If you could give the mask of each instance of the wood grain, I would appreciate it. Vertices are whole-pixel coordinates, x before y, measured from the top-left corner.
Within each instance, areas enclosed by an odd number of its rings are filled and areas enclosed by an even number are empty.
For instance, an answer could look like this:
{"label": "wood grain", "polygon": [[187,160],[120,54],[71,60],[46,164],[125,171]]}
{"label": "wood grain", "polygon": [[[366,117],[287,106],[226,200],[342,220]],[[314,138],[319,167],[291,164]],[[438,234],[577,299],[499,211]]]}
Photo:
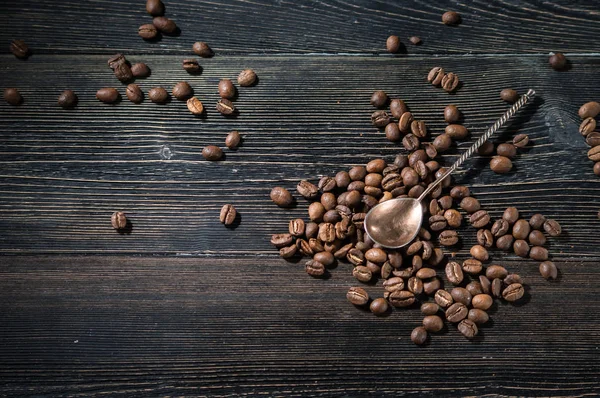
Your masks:
{"label": "wood grain", "polygon": [[[455,2],[437,0],[425,2],[415,0],[392,2],[373,0],[295,1],[269,0],[233,0],[226,2],[199,0],[166,0],[166,15],[177,23],[181,30],[179,37],[166,37],[155,43],[144,42],[137,34],[139,25],[152,22],[145,10],[145,1],[101,0],[88,1],[84,4],[76,0],[22,0],[1,2],[0,40],[3,53],[7,52],[8,43],[16,37],[25,39],[36,53],[112,53],[116,51],[152,53],[190,54],[193,42],[200,40],[208,42],[218,54],[329,53],[354,53],[385,54],[385,40],[391,34],[398,34],[406,45],[408,54],[456,54],[489,53],[501,54],[534,53],[546,54],[551,51],[565,51],[579,53],[598,53],[598,45],[594,38],[600,36],[600,14],[596,2],[583,0],[569,0],[560,2],[507,0]],[[460,12],[463,23],[456,28],[441,24],[441,15],[448,10]],[[423,44],[417,48],[407,41],[413,35],[421,36]]]}
{"label": "wood grain", "polygon": [[[523,306],[499,305],[492,312],[492,324],[483,328],[481,337],[471,343],[459,335],[454,327],[432,337],[430,345],[419,349],[410,342],[409,332],[422,321],[418,308],[396,311],[381,319],[347,304],[344,292],[355,283],[346,264],[339,264],[329,280],[315,280],[304,273],[303,266],[254,257],[219,259],[179,259],[124,257],[20,257],[6,258],[0,269],[1,353],[0,394],[10,396],[43,395],[98,396],[102,395],[253,396],[411,395],[460,396],[482,395],[557,396],[591,396],[600,391],[596,300],[600,275],[596,262],[560,263],[562,279],[552,283],[542,280],[535,267],[524,266],[521,262],[504,262],[508,269],[521,273],[529,286],[528,301]],[[373,297],[381,294],[381,287],[366,287]]]}
{"label": "wood grain", "polygon": [[[146,101],[138,106],[125,100],[115,106],[97,102],[94,91],[103,86],[116,86],[125,93],[108,68],[104,56],[43,55],[30,59],[21,74],[22,63],[4,55],[5,69],[0,70],[0,80],[20,88],[26,100],[21,107],[0,104],[0,227],[9,232],[0,236],[0,253],[204,254],[274,254],[267,237],[286,229],[288,219],[306,215],[307,202],[299,197],[297,208],[283,211],[272,204],[267,195],[273,186],[281,185],[294,190],[299,179],[315,179],[381,156],[389,160],[404,149],[387,141],[370,123],[370,94],[377,88],[405,100],[417,118],[426,120],[433,138],[443,130],[442,109],[449,103],[457,104],[465,116],[465,123],[473,135],[442,158],[447,165],[508,107],[498,97],[501,88],[536,89],[539,97],[495,142],[509,141],[516,132],[528,133],[533,143],[516,157],[514,173],[499,176],[489,170],[487,157],[470,161],[455,180],[466,185],[495,217],[508,206],[515,205],[528,216],[539,211],[560,221],[567,233],[552,243],[552,252],[559,257],[598,257],[600,180],[592,172],[592,163],[586,157],[587,147],[578,132],[578,106],[598,96],[600,57],[573,57],[573,71],[560,73],[546,67],[544,57],[470,57],[469,62],[453,57],[395,59],[364,57],[221,57],[205,61],[201,76],[190,76],[180,68],[177,56],[130,56],[132,62],[144,61],[153,69],[152,77],[138,82],[145,92],[160,84],[170,89],[177,81],[188,80],[208,109],[205,119],[192,116],[180,100],[161,106]],[[236,103],[240,110],[238,119],[225,119],[214,110],[218,79],[235,77],[242,68],[253,67],[261,78],[257,87],[241,88]],[[428,69],[437,64],[459,74],[464,86],[453,96],[424,82]],[[213,163],[202,160],[201,147],[211,144],[223,145],[226,132],[237,128],[245,138],[239,151],[226,151],[225,161]],[[110,214],[118,208],[129,213],[134,227],[131,235],[119,235],[110,228]],[[218,221],[219,207],[228,202],[237,206],[242,222],[235,230],[225,229]],[[73,88],[81,99],[76,110],[61,110],[54,102],[64,88]],[[465,244],[474,243],[474,231],[470,228],[464,232]]]}

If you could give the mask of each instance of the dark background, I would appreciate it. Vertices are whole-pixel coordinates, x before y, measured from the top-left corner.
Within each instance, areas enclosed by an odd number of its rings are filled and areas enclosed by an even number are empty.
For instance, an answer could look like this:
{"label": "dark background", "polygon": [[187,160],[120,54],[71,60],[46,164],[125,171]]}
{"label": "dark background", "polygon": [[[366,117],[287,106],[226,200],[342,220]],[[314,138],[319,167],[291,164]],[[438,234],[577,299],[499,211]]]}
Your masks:
{"label": "dark background", "polygon": [[[138,396],[161,395],[256,396],[467,395],[585,396],[600,393],[598,312],[600,243],[600,179],[594,176],[584,140],[578,133],[580,104],[600,98],[600,14],[594,1],[406,1],[397,3],[377,1],[166,1],[166,15],[178,24],[182,34],[149,44],[137,36],[137,26],[151,22],[143,0],[62,1],[26,0],[0,3],[0,81],[3,87],[18,87],[26,101],[19,107],[0,105],[0,395]],[[298,180],[329,175],[379,156],[391,161],[401,149],[370,125],[370,94],[378,88],[405,100],[417,118],[425,120],[433,137],[444,131],[443,106],[454,102],[463,112],[473,137],[442,156],[447,166],[508,107],[498,97],[505,87],[537,90],[538,98],[493,140],[507,142],[518,132],[529,134],[532,143],[516,157],[512,173],[500,176],[489,171],[489,158],[477,156],[456,173],[455,182],[465,184],[495,218],[508,206],[517,206],[527,218],[538,211],[561,222],[564,235],[548,241],[548,249],[561,271],[559,281],[547,282],[538,274],[538,263],[494,251],[492,261],[522,275],[530,289],[522,306],[499,304],[491,311],[492,319],[475,341],[467,341],[451,326],[421,349],[410,342],[410,331],[422,321],[418,309],[397,311],[381,319],[347,304],[344,292],[355,283],[347,264],[339,264],[328,281],[309,278],[300,263],[282,261],[269,243],[270,234],[286,231],[289,218],[306,215],[307,203],[294,192]],[[146,62],[153,75],[137,81],[145,92],[159,84],[170,90],[177,81],[187,80],[208,109],[206,119],[193,118],[183,102],[105,105],[94,98],[100,87],[124,88],[107,68],[106,59],[120,51],[132,62]],[[253,68],[261,78],[257,86],[239,89],[239,118],[226,120],[214,110],[219,78],[234,78],[244,68]],[[226,134],[235,128],[243,134],[243,146],[220,162],[205,162],[199,153],[206,144],[222,145]],[[464,86],[452,96],[424,81],[430,68],[438,65],[459,75]],[[193,56],[190,45],[199,40],[208,42],[216,53],[215,58],[199,60],[204,72],[192,77],[181,68],[182,59]],[[269,201],[269,190],[276,185],[286,186],[300,199],[296,208],[282,211]],[[223,228],[217,217],[224,203],[234,203],[242,217],[237,229]],[[109,224],[114,210],[126,210],[133,224],[132,234],[118,235]],[[569,72],[556,72],[547,65],[549,51],[564,51],[572,63]],[[27,61],[18,60],[7,50],[11,39],[24,38],[34,53]],[[55,102],[62,90],[74,89],[80,98],[76,110],[62,110]],[[385,39],[396,33],[406,45],[407,54],[393,56],[385,51]],[[468,257],[468,247],[476,241],[474,228],[461,229],[464,246],[454,252],[459,261]],[[440,15],[447,10],[459,11],[464,22],[458,27],[443,26]],[[407,42],[413,34],[423,38],[421,47]],[[381,294],[380,286],[367,288],[373,297]]]}

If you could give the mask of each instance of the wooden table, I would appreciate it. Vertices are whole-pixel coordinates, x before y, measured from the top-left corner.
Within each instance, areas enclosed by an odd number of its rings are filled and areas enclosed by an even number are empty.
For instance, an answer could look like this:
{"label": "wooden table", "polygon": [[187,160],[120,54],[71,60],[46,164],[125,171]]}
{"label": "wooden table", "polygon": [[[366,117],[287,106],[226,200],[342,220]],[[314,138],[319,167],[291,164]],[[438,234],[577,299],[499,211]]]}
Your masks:
{"label": "wooden table", "polygon": [[[594,1],[403,1],[402,5],[377,1],[166,1],[167,16],[176,21],[182,33],[150,44],[137,37],[137,26],[150,22],[142,1],[9,0],[0,3],[0,79],[3,87],[18,86],[26,100],[19,108],[0,103],[0,358],[0,396],[366,396],[459,396],[472,395],[589,396],[600,394],[598,309],[600,290],[600,179],[593,174],[584,141],[578,132],[580,104],[600,98],[600,14]],[[420,349],[410,342],[410,331],[422,321],[418,309],[396,311],[381,319],[347,304],[344,292],[354,283],[347,264],[340,264],[326,281],[307,277],[302,264],[281,260],[269,243],[270,234],[286,231],[289,218],[305,216],[307,204],[302,198],[294,209],[280,210],[268,198],[273,185],[294,189],[300,179],[329,175],[379,156],[390,160],[404,148],[389,142],[370,123],[370,94],[378,88],[405,100],[417,117],[426,121],[434,137],[443,130],[442,108],[452,102],[460,107],[474,139],[507,108],[498,95],[506,87],[537,90],[538,98],[495,141],[508,141],[518,132],[528,134],[533,142],[514,159],[514,172],[500,176],[489,171],[489,157],[477,157],[458,173],[455,182],[467,185],[494,218],[512,204],[528,217],[538,211],[561,222],[565,233],[547,244],[561,271],[557,282],[541,279],[536,262],[493,251],[493,260],[524,276],[529,290],[522,306],[498,305],[478,339],[467,341],[452,327]],[[105,65],[109,55],[122,51],[131,62],[147,62],[153,75],[138,82],[144,90],[187,80],[209,110],[205,118],[193,118],[182,102],[104,105],[95,99],[95,90],[109,85],[125,90]],[[244,68],[253,68],[261,78],[257,86],[239,89],[239,118],[225,119],[214,110],[218,79],[233,78]],[[237,128],[244,137],[243,146],[220,162],[205,162],[199,153],[206,144],[222,145],[226,133]],[[464,86],[453,96],[424,82],[428,70],[437,64],[459,75]],[[196,40],[208,41],[217,55],[201,61],[203,74],[191,77],[180,66]],[[242,215],[236,229],[226,229],[217,220],[221,205],[232,202]],[[119,235],[109,226],[112,211],[126,210],[134,226],[130,234]],[[549,51],[564,51],[572,63],[570,71],[556,72],[547,65]],[[25,62],[7,53],[13,38],[26,39],[34,54]],[[55,104],[59,92],[73,88],[80,98],[75,110],[62,110]],[[474,228],[464,226],[457,259],[465,259],[475,239]],[[384,47],[389,34],[399,34],[408,54],[390,55]],[[464,22],[456,28],[442,25],[440,15],[448,9],[459,11]],[[448,165],[470,144],[467,140],[441,158]],[[406,40],[415,34],[424,42],[415,47]],[[375,295],[381,294],[380,286],[368,288]]]}

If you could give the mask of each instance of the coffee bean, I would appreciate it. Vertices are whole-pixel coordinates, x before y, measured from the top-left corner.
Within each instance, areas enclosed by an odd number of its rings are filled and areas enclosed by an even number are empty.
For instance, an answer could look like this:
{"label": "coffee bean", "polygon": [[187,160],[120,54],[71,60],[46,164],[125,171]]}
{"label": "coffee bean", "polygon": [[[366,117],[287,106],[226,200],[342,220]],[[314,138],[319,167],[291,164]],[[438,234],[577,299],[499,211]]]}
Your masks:
{"label": "coffee bean", "polygon": [[426,343],[428,336],[427,330],[423,327],[416,327],[411,333],[411,340],[414,344],[418,345],[422,345]]}
{"label": "coffee bean", "polygon": [[477,275],[482,272],[483,267],[481,261],[478,260],[473,258],[473,259],[465,259],[462,265],[463,271],[469,274],[473,275]]}
{"label": "coffee bean", "polygon": [[[455,123],[459,121],[461,117],[461,113],[458,108],[454,105],[449,105],[444,108],[444,118],[446,122],[450,124]],[[450,132],[446,131],[447,135]]]}
{"label": "coffee bean", "polygon": [[217,102],[216,107],[217,111],[226,116],[234,114],[237,110],[233,103],[230,100],[222,98],[224,99],[221,99]]}
{"label": "coffee bean", "polygon": [[402,182],[402,177],[398,174],[388,174],[382,179],[381,184],[382,188],[387,191],[391,191],[397,188],[402,186],[403,180]]}
{"label": "coffee bean", "polygon": [[477,240],[478,244],[486,248],[488,248],[492,247],[494,242],[494,238],[491,231],[487,229],[479,229],[477,233]]}
{"label": "coffee bean", "polygon": [[423,318],[423,327],[429,332],[438,332],[442,330],[444,325],[443,321],[439,316],[435,315],[428,315]]}
{"label": "coffee bean", "polygon": [[423,290],[424,289],[422,280],[416,277],[412,277],[408,280],[407,285],[407,287],[409,291],[416,295],[418,295],[422,294]]}
{"label": "coffee bean", "polygon": [[461,226],[462,222],[462,216],[457,210],[453,209],[449,209],[444,212],[444,216],[447,221],[449,227],[455,228],[459,228]]}
{"label": "coffee bean", "polygon": [[498,278],[503,279],[508,275],[508,271],[504,267],[497,265],[490,265],[486,270],[486,277],[491,280]]}
{"label": "coffee bean", "polygon": [[26,43],[22,40],[13,40],[10,45],[10,50],[13,55],[18,58],[23,59],[27,58],[30,55],[30,51]]}
{"label": "coffee bean", "polygon": [[493,297],[500,298],[502,295],[503,283],[501,279],[497,278],[497,279],[492,280],[491,289],[491,294]]}
{"label": "coffee bean", "polygon": [[317,237],[318,231],[318,226],[319,225],[314,222],[308,222],[310,223],[306,223],[305,230],[305,235],[308,239],[313,238]]}
{"label": "coffee bean", "polygon": [[478,200],[472,197],[466,197],[462,199],[460,203],[460,207],[467,212],[467,213],[472,214],[480,210],[480,204]]}
{"label": "coffee bean", "polygon": [[145,78],[149,76],[151,72],[149,68],[146,64],[142,63],[137,63],[131,66],[131,72],[133,77],[138,78]]}
{"label": "coffee bean", "polygon": [[525,220],[523,219],[519,219],[514,223],[512,231],[512,234],[515,239],[526,239],[528,236],[530,231],[530,227],[529,223]]}
{"label": "coffee bean", "polygon": [[479,282],[473,281],[466,285],[465,288],[471,295],[473,297],[479,294],[482,294],[483,292],[481,284]]}
{"label": "coffee bean", "polygon": [[431,295],[435,293],[436,291],[440,289],[441,285],[441,280],[438,278],[432,278],[432,279],[423,283],[423,292],[427,295]]}
{"label": "coffee bean", "polygon": [[540,261],[546,261],[548,258],[548,251],[546,248],[539,246],[535,246],[533,247],[532,247],[529,253],[529,257],[535,260]]}
{"label": "coffee bean", "polygon": [[433,231],[440,231],[446,228],[447,226],[447,221],[443,215],[434,215],[429,218],[429,222],[430,228]]}
{"label": "coffee bean", "polygon": [[290,258],[292,257],[297,253],[298,249],[297,245],[290,245],[292,246],[282,247],[279,251],[279,253],[282,258]]}
{"label": "coffee bean", "polygon": [[546,242],[546,238],[542,232],[538,230],[535,230],[531,231],[528,237],[528,242],[534,246],[543,246]]}
{"label": "coffee bean", "polygon": [[446,310],[445,314],[446,318],[449,322],[456,323],[460,322],[467,317],[468,313],[468,309],[464,304],[460,303],[454,303]]}
{"label": "coffee bean", "polygon": [[556,221],[552,219],[548,219],[544,222],[543,227],[544,229],[550,236],[555,237],[560,235],[562,231],[560,224]]}
{"label": "coffee bean", "polygon": [[593,167],[593,171],[595,175],[600,176],[600,162],[596,162]]}
{"label": "coffee bean", "polygon": [[469,319],[464,319],[459,323],[458,328],[459,332],[465,337],[468,339],[472,339],[473,338],[478,334],[478,330],[477,326],[474,322]]}
{"label": "coffee bean", "polygon": [[448,262],[445,268],[445,274],[447,279],[454,285],[458,285],[462,282],[464,277],[463,272],[459,263],[455,262]]}
{"label": "coffee bean", "polygon": [[271,242],[275,247],[279,248],[290,245],[293,241],[293,237],[289,234],[287,233],[283,233],[285,234],[276,234],[272,235],[270,243]]}
{"label": "coffee bean", "polygon": [[329,243],[333,242],[336,238],[335,228],[333,224],[324,222],[324,223],[320,224],[319,227],[319,231],[318,236],[321,241]]}
{"label": "coffee bean", "polygon": [[111,223],[113,228],[117,230],[123,230],[127,227],[128,221],[125,213],[120,211],[119,211],[112,213],[111,219]]}
{"label": "coffee bean", "polygon": [[127,82],[133,79],[133,74],[131,70],[131,69],[127,63],[123,63],[116,65],[114,69],[114,74],[117,79],[122,82]]}
{"label": "coffee bean", "polygon": [[507,234],[498,238],[496,241],[496,247],[501,250],[508,251],[513,245],[514,238],[511,234]]}
{"label": "coffee bean", "polygon": [[237,149],[241,142],[241,136],[238,131],[232,131],[226,136],[225,143],[226,147],[232,150],[233,150]]}
{"label": "coffee bean", "polygon": [[256,83],[258,78],[256,73],[251,69],[244,69],[246,70],[241,71],[237,79],[239,85],[243,87],[247,87],[252,86]]}
{"label": "coffee bean", "polygon": [[347,260],[351,263],[358,266],[364,264],[364,260],[365,261],[363,252],[357,248],[353,248],[348,251],[348,252],[346,256]]}
{"label": "coffee bean", "polygon": [[[231,225],[234,221],[237,216],[237,212],[234,206],[230,204],[227,204],[222,207],[220,214],[220,222],[226,225]],[[302,234],[298,235],[299,234],[292,234],[295,236],[299,236],[303,234],[304,230],[304,222],[300,219],[302,227]],[[290,233],[292,228],[290,223]]]}
{"label": "coffee bean", "polygon": [[600,103],[599,103],[595,101],[591,101],[586,103],[582,105],[578,111],[578,113],[581,119],[585,119],[590,117],[595,118],[599,113],[600,115]]}
{"label": "coffee bean", "polygon": [[386,313],[388,311],[389,307],[388,302],[383,298],[378,298],[374,300],[373,300],[370,305],[370,311],[376,315],[382,315]]}
{"label": "coffee bean", "polygon": [[202,102],[197,98],[195,97],[191,97],[193,98],[188,99],[186,103],[188,109],[192,114],[197,115],[202,115],[204,112],[204,108]]}
{"label": "coffee bean", "polygon": [[442,16],[442,22],[446,25],[456,25],[460,23],[461,18],[459,13],[452,11],[446,11]]}
{"label": "coffee bean", "polygon": [[435,294],[434,298],[437,304],[442,308],[447,308],[451,305],[453,304],[453,299],[450,293],[444,290],[438,290]]}
{"label": "coffee bean", "polygon": [[520,275],[516,274],[509,274],[504,278],[503,282],[505,285],[509,285],[514,283],[518,283],[523,284],[523,280]]}
{"label": "coffee bean", "polygon": [[510,225],[507,221],[503,219],[500,219],[495,221],[491,228],[491,232],[493,236],[497,238],[505,235],[508,231],[510,227]]}
{"label": "coffee bean", "polygon": [[193,96],[193,90],[187,82],[183,81],[178,83],[174,86],[172,91],[172,95],[179,100],[186,100]]}
{"label": "coffee bean", "polygon": [[184,59],[182,63],[183,69],[187,71],[188,73],[193,74],[199,73],[202,69],[197,60],[193,59]]}
{"label": "coffee bean", "polygon": [[146,5],[146,9],[149,14],[153,16],[161,16],[165,13],[165,9],[164,5],[161,0],[147,0]]}
{"label": "coffee bean", "polygon": [[227,79],[222,79],[219,81],[218,88],[219,94],[221,98],[229,99],[230,100],[234,98],[236,94],[236,89],[231,80]]}
{"label": "coffee bean", "polygon": [[314,277],[320,277],[324,275],[325,273],[325,267],[323,264],[313,260],[309,260],[305,265],[305,269],[308,274]]}
{"label": "coffee bean", "polygon": [[385,160],[381,159],[374,159],[369,162],[366,166],[366,171],[369,173],[382,173],[386,166],[386,164]]}
{"label": "coffee bean", "polygon": [[154,18],[153,19],[153,25],[160,31],[164,33],[169,34],[175,33],[177,29],[175,22],[170,19],[163,16],[159,16]]}
{"label": "coffee bean", "polygon": [[502,297],[507,301],[512,302],[514,302],[522,298],[524,294],[524,286],[518,283],[514,283],[505,288],[502,293]]}
{"label": "coffee bean", "polygon": [[318,188],[323,192],[329,192],[333,191],[336,187],[336,182],[334,178],[327,176],[323,176],[320,180],[318,184]]}
{"label": "coffee bean", "polygon": [[513,246],[513,250],[517,256],[522,257],[524,258],[528,256],[529,252],[529,245],[525,240],[519,239],[514,241]]}
{"label": "coffee bean", "polygon": [[303,236],[305,231],[305,224],[303,220],[301,219],[291,219],[289,223],[289,232],[292,236],[299,237]]}
{"label": "coffee bean", "polygon": [[495,172],[495,173],[502,174],[508,173],[512,168],[512,163],[510,159],[506,157],[502,156],[494,156],[490,162],[490,166],[491,170]]}
{"label": "coffee bean", "polygon": [[303,180],[298,183],[297,188],[298,193],[299,193],[304,197],[307,199],[313,199],[317,197],[319,193],[318,187],[315,185],[306,180]]}
{"label": "coffee bean", "polygon": [[452,297],[455,302],[465,304],[463,305],[467,306],[471,305],[472,296],[468,290],[464,288],[460,287],[455,287],[451,292]]}
{"label": "coffee bean", "polygon": [[[452,183],[452,179],[450,175],[447,176],[447,177],[442,180],[441,185],[444,189],[445,188],[449,187]],[[442,175],[446,173],[448,169],[444,167],[441,167],[441,168],[437,170],[435,174],[435,178],[437,179],[442,177]]]}
{"label": "coffee bean", "polygon": [[402,143],[405,149],[409,151],[413,151],[419,148],[420,143],[418,138],[412,134],[408,134],[403,138]]}
{"label": "coffee bean", "polygon": [[157,37],[158,33],[158,31],[156,27],[152,24],[144,24],[138,27],[138,35],[144,39],[147,40],[151,40]]}
{"label": "coffee bean", "polygon": [[4,99],[8,104],[15,106],[19,105],[23,102],[23,98],[20,93],[18,89],[14,88],[6,88],[3,93]]}
{"label": "coffee bean", "polygon": [[346,295],[347,300],[351,303],[355,305],[360,306],[367,304],[369,300],[369,296],[367,292],[363,289],[359,287],[351,287],[348,291]]}
{"label": "coffee bean", "polygon": [[514,207],[508,207],[504,212],[502,218],[508,222],[511,225],[515,224],[519,218],[520,215],[518,209]]}
{"label": "coffee bean", "polygon": [[403,100],[397,99],[392,99],[389,106],[390,108],[390,112],[395,119],[400,119],[402,115],[406,112],[408,112],[408,109],[406,105]]}
{"label": "coffee bean", "polygon": [[531,218],[529,222],[530,225],[532,229],[539,230],[543,229],[543,224],[545,223],[546,219],[542,214],[534,214]]}
{"label": "coffee bean", "polygon": [[552,68],[559,71],[565,69],[567,65],[567,60],[565,56],[561,53],[557,52],[558,53],[555,53],[549,57],[549,63]]}
{"label": "coffee bean", "polygon": [[529,143],[529,139],[528,135],[524,134],[517,134],[513,139],[513,145],[517,147],[517,148],[521,148],[525,147]]}
{"label": "coffee bean", "polygon": [[412,134],[419,138],[424,138],[427,134],[427,130],[426,125],[424,121],[417,120],[413,120],[411,124],[411,130]]}
{"label": "coffee bean", "polygon": [[443,77],[441,84],[442,87],[445,91],[450,93],[454,91],[458,88],[459,83],[459,79],[457,75],[451,72],[450,72]]}
{"label": "coffee bean", "polygon": [[148,98],[153,102],[158,104],[162,104],[166,103],[169,98],[169,94],[168,94],[167,90],[162,87],[156,87],[151,89],[150,89],[148,93]]}
{"label": "coffee bean", "polygon": [[113,88],[101,88],[101,89],[97,91],[96,96],[98,100],[105,103],[110,104],[117,102],[120,98],[120,96],[117,90]]}
{"label": "coffee bean", "polygon": [[507,88],[508,89],[503,89],[500,93],[500,98],[504,101],[508,102],[509,103],[515,103],[519,98],[517,91],[513,89]]}
{"label": "coffee bean", "polygon": [[107,63],[109,67],[110,68],[114,71],[117,66],[124,64],[128,63],[127,62],[123,54],[117,53],[108,59]]}
{"label": "coffee bean", "polygon": [[483,275],[479,275],[479,282],[481,287],[482,293],[489,294],[491,294],[491,282],[487,277]]}
{"label": "coffee bean", "polygon": [[370,248],[365,254],[365,258],[369,261],[371,261],[375,263],[384,263],[387,259],[387,253],[383,250],[379,248]]}
{"label": "coffee bean", "polygon": [[417,277],[421,279],[427,279],[432,278],[436,276],[436,272],[434,269],[430,268],[421,268],[416,274]]}
{"label": "coffee bean", "polygon": [[503,143],[498,145],[496,150],[498,155],[506,157],[510,159],[514,158],[515,157],[517,152],[516,148],[517,147],[510,143]]}
{"label": "coffee bean", "polygon": [[480,309],[470,309],[467,318],[471,321],[477,325],[482,325],[488,322],[489,320],[489,315],[484,311]]}
{"label": "coffee bean", "polygon": [[486,294],[478,294],[473,297],[471,302],[473,307],[478,309],[485,310],[489,309],[492,305],[493,303],[493,299],[490,295]]}
{"label": "coffee bean", "polygon": [[367,173],[366,168],[363,166],[353,166],[349,171],[349,175],[352,181],[358,181],[363,180]]}
{"label": "coffee bean", "polygon": [[402,133],[409,133],[411,130],[411,126],[414,119],[411,112],[407,111],[403,113],[399,119],[398,125],[399,129]]}
{"label": "coffee bean", "polygon": [[193,52],[198,55],[204,58],[208,58],[213,57],[214,53],[207,43],[203,42],[195,42],[192,47]]}
{"label": "coffee bean", "polygon": [[556,279],[558,275],[558,271],[556,266],[553,262],[549,261],[545,261],[541,263],[539,267],[539,271],[543,278],[547,279],[548,280],[552,280]]}
{"label": "coffee bean", "polygon": [[385,291],[389,292],[400,291],[404,289],[404,282],[402,278],[398,277],[393,277],[389,279],[384,281],[383,284]]}
{"label": "coffee bean", "polygon": [[489,257],[488,251],[482,246],[480,245],[475,245],[470,249],[470,253],[476,260],[483,261],[487,261]]}
{"label": "coffee bean", "polygon": [[469,134],[467,129],[463,125],[455,124],[449,124],[445,129],[445,135],[446,135],[452,139],[457,140],[465,139],[468,135]]}
{"label": "coffee bean", "polygon": [[372,113],[371,117],[371,121],[373,125],[377,127],[382,128],[386,126],[390,123],[391,120],[389,116],[386,112],[382,110],[379,110]]}
{"label": "coffee bean", "polygon": [[476,228],[483,228],[488,225],[490,221],[490,217],[486,210],[479,210],[470,215],[470,223]]}
{"label": "coffee bean", "polygon": [[370,270],[365,266],[360,265],[353,268],[352,274],[356,279],[362,282],[369,282],[372,278],[372,274]]}
{"label": "coffee bean", "polygon": [[385,106],[386,105],[388,101],[388,97],[384,90],[378,90],[373,93],[370,101],[371,105],[377,108],[381,108]]}
{"label": "coffee bean", "polygon": [[217,146],[211,145],[204,147],[202,151],[202,156],[207,160],[212,161],[216,161],[221,159],[223,155],[223,152],[221,148]]}
{"label": "coffee bean", "polygon": [[280,207],[289,207],[294,201],[293,197],[287,189],[280,187],[274,187],[270,193],[270,197],[273,202]]}
{"label": "coffee bean", "polygon": [[427,79],[428,82],[435,86],[439,86],[442,82],[443,79],[445,75],[444,69],[440,67],[433,67],[428,74]]}
{"label": "coffee bean", "polygon": [[583,120],[579,128],[579,131],[581,134],[584,137],[595,131],[596,126],[596,122],[594,118],[589,117]]}
{"label": "coffee bean", "polygon": [[487,141],[483,143],[478,150],[478,153],[481,155],[485,156],[492,155],[494,151],[494,146],[492,142],[488,141]]}
{"label": "coffee bean", "polygon": [[78,102],[78,98],[74,91],[70,90],[64,90],[59,96],[57,101],[58,105],[65,109],[69,109],[74,107],[77,103]]}
{"label": "coffee bean", "polygon": [[314,239],[311,240],[314,242],[312,246],[310,242],[308,242],[304,239],[297,239],[296,241],[296,245],[298,249],[303,255],[308,256],[313,256],[315,252],[314,253],[313,246],[316,249],[322,250],[323,246],[321,244],[321,247],[316,247],[316,240]]}
{"label": "coffee bean", "polygon": [[439,153],[441,153],[447,151],[450,147],[452,143],[452,139],[449,135],[444,133],[445,134],[441,134],[435,138],[432,144]]}
{"label": "coffee bean", "polygon": [[326,266],[331,266],[335,262],[335,258],[333,254],[329,252],[322,250],[318,251],[314,249],[322,249],[318,240],[314,239],[311,239],[312,242],[315,242],[312,246],[310,241],[309,244],[314,253],[315,252],[313,260],[320,262]]}
{"label": "coffee bean", "polygon": [[391,276],[393,268],[389,262],[390,261],[386,261],[381,267],[381,272],[380,274],[381,278],[386,279],[387,279]]}
{"label": "coffee bean", "polygon": [[433,315],[437,314],[440,309],[439,305],[437,303],[433,303],[429,302],[431,303],[423,303],[420,308],[421,312],[425,315]]}
{"label": "coffee bean", "polygon": [[394,35],[392,35],[388,37],[386,41],[386,45],[387,51],[391,53],[395,53],[399,52],[400,49],[402,44],[398,36]]}

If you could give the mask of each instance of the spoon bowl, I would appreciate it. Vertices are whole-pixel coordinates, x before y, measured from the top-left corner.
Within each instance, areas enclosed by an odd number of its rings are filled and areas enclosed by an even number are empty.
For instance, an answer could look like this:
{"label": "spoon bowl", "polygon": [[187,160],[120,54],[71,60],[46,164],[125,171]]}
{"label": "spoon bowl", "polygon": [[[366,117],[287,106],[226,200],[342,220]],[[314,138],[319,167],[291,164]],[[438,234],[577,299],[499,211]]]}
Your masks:
{"label": "spoon bowl", "polygon": [[365,229],[369,237],[375,242],[382,246],[389,248],[400,248],[405,246],[411,242],[417,235],[420,229],[423,219],[423,209],[420,200],[412,198],[395,198],[379,204],[369,211],[364,221]]}

